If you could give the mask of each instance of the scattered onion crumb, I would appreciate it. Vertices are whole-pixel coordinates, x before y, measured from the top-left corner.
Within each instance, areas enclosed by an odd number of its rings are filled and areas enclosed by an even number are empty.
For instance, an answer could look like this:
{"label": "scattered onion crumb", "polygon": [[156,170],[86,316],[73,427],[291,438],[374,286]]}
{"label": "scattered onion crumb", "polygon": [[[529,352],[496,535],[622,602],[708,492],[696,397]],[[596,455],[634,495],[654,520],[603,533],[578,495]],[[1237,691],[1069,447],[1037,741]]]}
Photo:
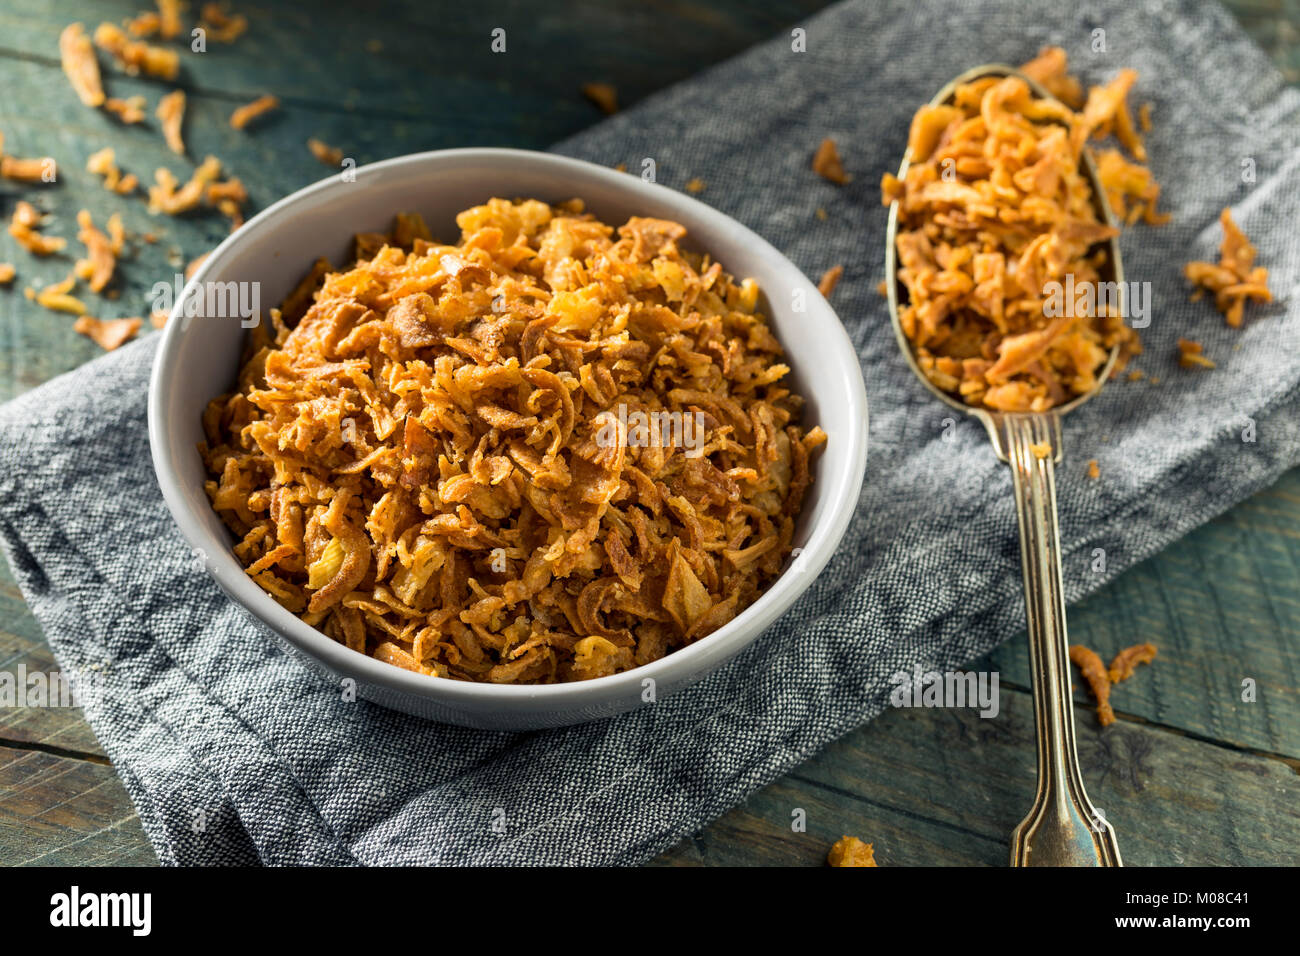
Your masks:
{"label": "scattered onion crumb", "polygon": [[182,126],[186,105],[186,96],[183,90],[177,89],[161,98],[155,114],[160,121],[163,134],[169,149],[179,155],[185,155],[185,146],[182,135]]}
{"label": "scattered onion crumb", "polygon": [[161,27],[161,19],[158,13],[153,11],[145,11],[124,22],[125,29],[132,37],[141,38],[149,37],[158,33]]}
{"label": "scattered onion crumb", "polygon": [[823,139],[814,156],[812,163],[812,170],[831,182],[841,185],[848,183],[852,177],[845,172],[841,159],[833,139],[828,137]]}
{"label": "scattered onion crumb", "polygon": [[112,147],[105,147],[88,157],[86,168],[87,172],[104,177],[104,185],[106,189],[120,195],[128,195],[134,192],[138,185],[138,177],[133,174],[123,175],[115,162],[115,153]]}
{"label": "scattered onion crumb", "polygon": [[26,159],[5,155],[3,151],[4,137],[0,133],[0,177],[27,183],[36,183],[46,181],[45,173],[48,168],[51,173],[50,182],[57,178],[57,164],[52,158],[48,157]]}
{"label": "scattered onion crumb", "polygon": [[829,298],[835,289],[843,274],[844,268],[842,264],[836,264],[824,272],[818,283],[818,290],[824,297]]}
{"label": "scattered onion crumb", "polygon": [[247,191],[239,178],[235,177],[228,180],[210,184],[207,188],[205,194],[206,201],[212,205],[217,205],[223,201],[233,201],[241,204],[247,200]]}
{"label": "scattered onion crumb", "polygon": [[1108,671],[1108,677],[1111,683],[1115,684],[1125,680],[1131,676],[1138,665],[1149,663],[1157,656],[1158,651],[1156,645],[1149,643],[1142,643],[1123,649],[1113,658]]}
{"label": "scattered onion crumb", "polygon": [[615,87],[606,83],[587,83],[582,88],[583,94],[597,106],[605,115],[612,115],[618,111],[617,91]]}
{"label": "scattered onion crumb", "polygon": [[314,157],[323,164],[330,166],[339,166],[343,159],[343,152],[341,148],[331,146],[316,138],[310,138],[307,142],[308,147]]}
{"label": "scattered onion crumb", "polygon": [[239,130],[243,130],[255,119],[277,108],[279,104],[278,98],[273,95],[265,94],[249,103],[235,109],[230,116],[229,123],[232,128]]}
{"label": "scattered onion crumb", "polygon": [[124,99],[111,97],[105,100],[103,104],[104,109],[124,124],[130,125],[143,123],[145,119],[144,108],[147,102],[143,96],[132,96]]}
{"label": "scattered onion crumb", "polygon": [[104,22],[94,32],[94,44],[112,55],[129,75],[136,75],[142,72],[146,75],[167,80],[175,80],[179,72],[179,53],[174,49],[154,46],[130,39],[122,29],[114,24]]}
{"label": "scattered onion crumb", "polygon": [[60,33],[59,46],[62,67],[80,101],[86,106],[96,108],[104,104],[105,98],[99,66],[91,41],[82,24],[78,22],[69,25]]}
{"label": "scattered onion crumb", "polygon": [[46,256],[62,250],[66,247],[67,240],[61,237],[48,237],[41,234],[38,230],[44,218],[30,203],[19,201],[15,207],[8,230],[11,235],[27,250],[38,256]]}
{"label": "scattered onion crumb", "polygon": [[1142,132],[1150,132],[1152,125],[1151,118],[1152,104],[1148,101],[1140,105],[1138,113],[1139,127]]}
{"label": "scattered onion crumb", "polygon": [[50,181],[54,181],[57,177],[57,166],[52,158],[39,158],[21,159],[8,156],[0,157],[0,176],[16,181],[28,183],[34,183],[46,181],[45,173],[46,169],[52,169]]}
{"label": "scattered onion crumb", "polygon": [[83,302],[70,294],[77,280],[75,275],[70,274],[63,280],[45,287],[38,292],[30,288],[23,290],[26,297],[46,309],[81,316],[87,311]]}
{"label": "scattered onion crumb", "polygon": [[1079,670],[1081,675],[1088,685],[1096,702],[1096,710],[1099,724],[1103,727],[1110,725],[1115,719],[1114,713],[1109,701],[1111,685],[1106,668],[1097,654],[1087,646],[1075,644],[1069,647],[1069,659]]}
{"label": "scattered onion crumb", "polygon": [[822,221],[826,221],[828,218],[828,213],[824,207],[818,207],[815,212],[816,218]]}
{"label": "scattered onion crumb", "polygon": [[232,233],[241,228],[244,222],[242,212],[238,204],[233,200],[228,199],[217,202],[217,209],[230,220],[230,232]]}
{"label": "scattered onion crumb", "polygon": [[685,185],[686,191],[693,194],[698,194],[703,192],[706,187],[705,181],[697,177],[688,181]]}
{"label": "scattered onion crumb", "polygon": [[209,155],[195,171],[191,179],[178,189],[178,180],[168,169],[159,167],[155,172],[155,185],[149,188],[149,211],[176,215],[194,209],[202,201],[206,187],[217,180],[221,170],[220,161]]}
{"label": "scattered onion crumb", "polygon": [[244,221],[241,209],[242,204],[248,199],[247,191],[239,178],[232,178],[224,182],[217,182],[208,186],[205,193],[206,202],[215,207],[231,221],[231,233],[241,227]]}
{"label": "scattered onion crumb", "polygon": [[1116,654],[1108,668],[1104,667],[1100,658],[1094,651],[1082,645],[1072,645],[1069,649],[1070,660],[1079,668],[1081,675],[1087,683],[1097,703],[1098,722],[1104,727],[1114,722],[1115,716],[1110,701],[1111,690],[1113,685],[1128,679],[1138,665],[1151,662],[1158,654],[1156,646],[1150,643],[1141,643],[1125,648]]}
{"label": "scattered onion crumb", "polygon": [[132,317],[104,320],[85,315],[81,315],[74,324],[74,331],[88,337],[106,351],[115,350],[135,335],[142,326],[143,320],[138,317]]}
{"label": "scattered onion crumb", "polygon": [[7,285],[13,282],[16,275],[15,267],[11,264],[7,263],[0,263],[0,285]]}
{"label": "scattered onion crumb", "polygon": [[182,29],[182,25],[180,16],[182,8],[181,0],[156,0],[159,12],[159,35],[165,39],[172,39],[179,35]]}
{"label": "scattered onion crumb", "polygon": [[865,843],[858,838],[846,835],[841,837],[831,848],[827,856],[827,864],[832,867],[879,867],[874,858],[874,845]]}
{"label": "scattered onion crumb", "polygon": [[87,257],[75,262],[75,275],[85,281],[93,292],[100,294],[111,280],[124,243],[125,235],[120,214],[114,213],[107,222],[108,235],[94,227],[90,211],[83,209],[78,212],[77,221],[79,227],[78,238],[87,249]]}
{"label": "scattered onion crumb", "polygon": [[1267,285],[1268,269],[1254,266],[1257,250],[1233,221],[1229,207],[1225,207],[1219,216],[1223,232],[1218,265],[1202,261],[1189,262],[1184,268],[1184,275],[1197,286],[1197,298],[1202,290],[1214,292],[1215,304],[1229,326],[1239,328],[1242,322],[1245,302],[1249,300],[1272,302],[1272,295]]}
{"label": "scattered onion crumb", "polygon": [[146,11],[125,22],[126,29],[133,36],[141,38],[157,34],[166,39],[176,38],[182,28],[180,16],[182,8],[181,0],[157,0],[158,11]]}
{"label": "scattered onion crumb", "polygon": [[1188,368],[1202,367],[1211,369],[1216,367],[1215,363],[1203,354],[1203,347],[1201,343],[1184,338],[1179,338],[1177,345],[1179,353],[1179,363],[1181,367]]}
{"label": "scattered onion crumb", "polygon": [[1030,449],[1035,458],[1040,459],[1046,459],[1052,454],[1052,447],[1050,442],[1045,441],[1031,444]]}
{"label": "scattered onion crumb", "polygon": [[247,18],[241,14],[229,14],[224,3],[208,2],[201,8],[200,19],[200,26],[206,30],[208,37],[214,41],[229,44],[245,33],[248,27]]}
{"label": "scattered onion crumb", "polygon": [[1100,478],[1100,471],[1097,459],[1090,459],[1087,463],[1087,473],[1089,478],[1096,480]]}

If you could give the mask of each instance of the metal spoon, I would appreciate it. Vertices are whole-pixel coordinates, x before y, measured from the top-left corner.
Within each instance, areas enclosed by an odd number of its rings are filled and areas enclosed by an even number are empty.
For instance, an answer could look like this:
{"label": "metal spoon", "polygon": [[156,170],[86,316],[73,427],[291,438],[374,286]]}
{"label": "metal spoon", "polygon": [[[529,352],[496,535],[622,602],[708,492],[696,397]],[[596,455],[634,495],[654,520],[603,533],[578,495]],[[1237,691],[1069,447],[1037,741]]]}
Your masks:
{"label": "metal spoon", "polygon": [[[1011,866],[1122,866],[1113,826],[1093,807],[1086,794],[1078,762],[1072,706],[1054,471],[1063,454],[1061,417],[1094,396],[1108,378],[1119,355],[1115,346],[1093,390],[1044,413],[997,413],[964,404],[932,384],[919,367],[900,322],[896,250],[899,204],[896,200],[889,212],[886,259],[887,292],[891,318],[898,343],[911,369],[935,398],[984,423],[998,459],[1012,466],[1018,518],[1030,651],[1037,744],[1038,783],[1033,808],[1012,833]],[[1020,76],[1040,98],[1052,99],[1045,89],[1010,66],[989,64],[966,71],[947,84],[931,101],[938,106],[951,99],[957,86],[985,76]],[[1120,310],[1124,314],[1124,283],[1118,240],[1114,237],[1105,244],[1107,262],[1100,270],[1102,280],[1115,282],[1120,292]],[[1090,182],[1099,219],[1113,226],[1115,221],[1091,158],[1084,152],[1083,170]],[[1051,455],[1038,459],[1030,446],[1050,442]],[[910,162],[905,156],[897,177],[904,179]]]}

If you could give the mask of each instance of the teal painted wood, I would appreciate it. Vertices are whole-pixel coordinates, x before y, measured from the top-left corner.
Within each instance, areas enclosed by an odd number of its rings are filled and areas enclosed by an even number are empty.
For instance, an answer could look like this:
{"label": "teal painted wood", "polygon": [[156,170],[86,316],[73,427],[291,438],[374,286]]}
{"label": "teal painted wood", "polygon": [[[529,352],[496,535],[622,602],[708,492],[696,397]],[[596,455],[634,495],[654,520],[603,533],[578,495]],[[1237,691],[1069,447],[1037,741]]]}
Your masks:
{"label": "teal painted wood", "polygon": [[[761,791],[655,861],[663,865],[818,865],[838,837],[850,833],[874,844],[879,865],[1007,865],[1010,833],[1033,802],[1035,773],[1032,698],[1026,691],[1003,692],[1001,715],[985,721],[971,711],[914,709],[891,711],[837,741],[795,771]],[[1090,797],[1116,827],[1123,860],[1129,866],[1295,866],[1300,813],[1294,768],[1281,761],[1223,749],[1220,745],[1133,721],[1123,721],[1102,734],[1080,733],[1079,754]],[[1090,709],[1079,706],[1075,717],[1086,726]],[[800,817],[807,831],[793,830]]]}
{"label": "teal painted wood", "polygon": [[56,865],[79,866],[110,865],[153,865],[157,862],[132,806],[114,771],[108,765],[36,751],[0,747],[0,857],[6,865]]}
{"label": "teal painted wood", "polygon": [[[1112,703],[1118,713],[1243,749],[1300,758],[1300,471],[1291,471],[1276,484],[1199,529],[1154,559],[1139,565],[1070,611],[1071,640],[1097,649],[1107,662],[1118,649],[1149,640],[1159,646],[1159,659],[1113,690]],[[1029,683],[1028,661],[1020,638],[999,647],[991,659],[1005,681],[1024,687]],[[1255,682],[1255,701],[1243,701],[1243,680]],[[1075,700],[1088,701],[1087,691],[1076,686]]]}
{"label": "teal painted wood", "polygon": [[[97,316],[148,315],[147,292],[227,234],[220,216],[150,217],[141,198],[112,197],[83,167],[89,153],[114,144],[119,166],[148,182],[159,165],[184,178],[203,155],[215,154],[250,187],[252,211],[329,173],[304,147],[315,136],[362,163],[418,150],[464,145],[545,146],[600,119],[578,90],[585,81],[612,82],[626,105],[797,22],[821,0],[780,0],[755,9],[738,2],[630,6],[514,3],[444,15],[432,3],[370,3],[364,29],[351,26],[355,5],[306,12],[289,4],[233,5],[251,19],[247,37],[187,59],[178,85],[188,91],[187,158],[174,157],[163,145],[151,110],[170,85],[105,71],[110,96],[145,95],[151,116],[145,127],[128,128],[79,104],[58,67],[57,35],[68,22],[120,21],[149,5],[143,0],[0,0],[0,128],[13,155],[53,155],[60,163],[60,182],[50,187],[0,182],[0,217],[21,197],[54,214],[46,231],[69,238],[69,254],[37,261],[0,231],[0,258],[19,267],[13,289],[0,289],[0,400],[14,396],[99,354],[98,347],[72,331],[72,318],[35,308],[21,293],[64,278],[77,254],[75,212],[86,207],[98,223],[120,210],[133,238],[111,299],[88,297]],[[1292,794],[1300,761],[1300,573],[1300,476],[1300,470],[1114,582],[1069,612],[1072,637],[1106,652],[1148,638],[1161,646],[1161,659],[1114,692],[1120,724],[1100,732],[1083,692],[1077,692],[1080,742],[1092,795],[1117,823],[1125,856],[1132,863],[1285,863],[1300,841]],[[996,722],[925,712],[892,712],[861,728],[664,856],[662,863],[820,863],[831,840],[848,831],[875,841],[881,863],[1003,864],[1007,835],[1033,795],[1033,733],[1023,636],[975,666],[1001,672],[1005,712]],[[0,862],[143,863],[154,859],[119,784],[78,710],[0,710]],[[1228,4],[1294,82],[1300,77],[1300,0],[1235,0]],[[48,648],[6,570],[0,567],[0,670],[55,666]],[[242,133],[228,128],[230,110],[266,91],[280,96],[283,108]],[[1258,680],[1258,701],[1240,702],[1240,679]],[[491,53],[490,33],[505,28],[507,53]],[[789,829],[794,808],[807,811],[807,832]],[[691,172],[664,171],[668,182],[685,183]],[[154,245],[137,238],[148,231],[160,234]]]}

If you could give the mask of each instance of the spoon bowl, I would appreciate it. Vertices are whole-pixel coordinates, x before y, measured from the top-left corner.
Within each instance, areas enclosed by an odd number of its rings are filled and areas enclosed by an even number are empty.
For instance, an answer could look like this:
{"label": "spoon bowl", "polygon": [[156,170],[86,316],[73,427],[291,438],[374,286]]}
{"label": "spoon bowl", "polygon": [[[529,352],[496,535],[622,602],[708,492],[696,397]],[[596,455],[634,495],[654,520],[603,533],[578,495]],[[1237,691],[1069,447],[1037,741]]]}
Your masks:
{"label": "spoon bowl", "polygon": [[[900,208],[898,202],[893,202],[888,213],[885,268],[887,298],[892,325],[900,350],[913,373],[934,396],[956,410],[980,420],[986,427],[996,448],[999,443],[993,412],[965,404],[933,384],[921,369],[900,321],[900,292],[905,290],[898,278],[896,245]],[[958,86],[989,76],[1016,76],[1023,80],[1038,98],[1054,99],[1045,88],[1013,67],[1003,64],[987,64],[969,69],[951,80],[929,101],[932,106],[943,105],[952,99]],[[1114,282],[1119,292],[1120,314],[1126,313],[1126,288],[1118,235],[1104,241],[1106,260],[1101,272],[1102,281]],[[1103,224],[1118,227],[1091,155],[1085,151],[1081,158],[1084,175],[1091,185],[1095,211]],[[1073,410],[1096,395],[1109,379],[1119,359],[1120,346],[1113,346],[1093,388],[1089,391],[1049,410],[1059,416]],[[911,163],[906,151],[897,174],[899,180],[904,180]],[[1054,442],[1055,459],[1058,464],[1061,459],[1061,448]],[[1006,461],[1006,456],[999,450],[999,460]]]}

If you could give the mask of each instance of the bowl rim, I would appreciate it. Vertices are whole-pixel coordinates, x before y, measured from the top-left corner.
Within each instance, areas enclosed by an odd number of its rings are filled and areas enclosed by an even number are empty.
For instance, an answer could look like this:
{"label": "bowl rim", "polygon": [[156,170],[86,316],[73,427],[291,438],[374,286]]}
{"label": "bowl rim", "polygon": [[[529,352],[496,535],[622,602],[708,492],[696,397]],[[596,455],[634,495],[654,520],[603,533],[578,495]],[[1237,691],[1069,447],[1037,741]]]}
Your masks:
{"label": "bowl rim", "polygon": [[[575,194],[581,194],[581,181],[595,181],[647,200],[648,214],[670,215],[675,208],[685,208],[695,219],[712,220],[746,242],[768,273],[786,274],[804,292],[811,316],[818,303],[825,312],[822,334],[831,336],[830,348],[846,360],[818,370],[818,376],[836,374],[845,378],[850,399],[849,428],[834,438],[849,445],[846,466],[834,474],[816,476],[829,484],[829,513],[812,528],[800,554],[752,604],[720,629],[655,661],[603,678],[538,685],[495,684],[447,679],[405,670],[355,651],[335,641],[278,604],[245,574],[226,542],[214,543],[186,501],[180,478],[169,464],[164,389],[176,376],[184,323],[177,318],[186,297],[178,296],[156,352],[150,377],[147,409],[151,457],[164,500],[184,540],[205,556],[204,567],[231,599],[258,618],[270,630],[335,673],[402,694],[482,710],[493,702],[507,708],[532,701],[558,707],[640,694],[645,679],[689,681],[702,678],[758,638],[802,596],[836,552],[856,510],[865,476],[869,409],[861,366],[849,335],[834,310],[804,273],[767,241],[734,218],[686,194],[604,166],[552,153],[518,149],[473,147],[411,153],[354,168],[355,182],[375,179],[410,166],[463,162],[502,165],[525,163],[574,177]],[[219,270],[233,249],[340,182],[334,173],[269,205],[217,245],[186,284],[200,283]]]}

